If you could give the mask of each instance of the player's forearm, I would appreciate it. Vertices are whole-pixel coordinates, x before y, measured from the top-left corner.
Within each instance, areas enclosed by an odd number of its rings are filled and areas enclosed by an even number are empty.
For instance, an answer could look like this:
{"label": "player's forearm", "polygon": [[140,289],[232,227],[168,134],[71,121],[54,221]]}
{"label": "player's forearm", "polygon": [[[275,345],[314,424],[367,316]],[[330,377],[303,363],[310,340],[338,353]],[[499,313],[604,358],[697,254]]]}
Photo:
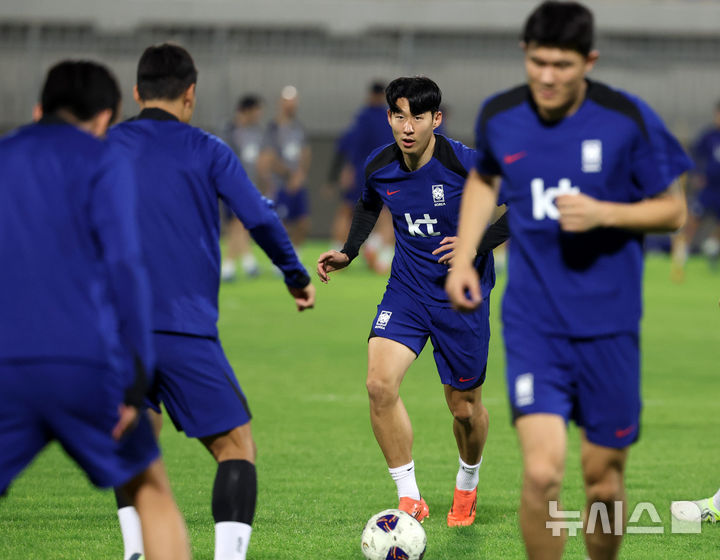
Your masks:
{"label": "player's forearm", "polygon": [[605,227],[611,227],[643,232],[674,232],[684,225],[687,215],[687,207],[685,197],[680,188],[675,185],[657,197],[643,200],[635,203],[623,203],[603,202],[601,225]]}
{"label": "player's forearm", "polygon": [[497,199],[497,188],[488,184],[487,180],[480,176],[474,169],[466,180],[461,204],[458,231],[457,257],[468,263],[474,259],[478,247],[495,208]]}

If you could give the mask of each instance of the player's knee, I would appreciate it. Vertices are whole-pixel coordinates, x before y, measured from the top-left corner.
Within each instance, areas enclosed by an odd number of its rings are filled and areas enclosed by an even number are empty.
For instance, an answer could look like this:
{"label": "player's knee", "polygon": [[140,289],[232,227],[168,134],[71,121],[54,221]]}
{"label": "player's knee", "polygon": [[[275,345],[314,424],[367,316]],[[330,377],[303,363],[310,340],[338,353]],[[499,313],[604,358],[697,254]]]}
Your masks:
{"label": "player's knee", "polygon": [[615,501],[623,499],[624,493],[624,487],[622,475],[620,471],[614,468],[600,468],[602,469],[588,470],[584,471],[584,478],[588,503],[600,502],[608,504]]}
{"label": "player's knee", "polygon": [[550,462],[537,460],[539,461],[531,461],[526,464],[524,471],[524,484],[526,489],[530,491],[532,495],[547,501],[557,499],[559,495],[562,483],[563,470]]}
{"label": "player's knee", "polygon": [[383,379],[375,377],[369,377],[366,381],[366,387],[370,401],[372,406],[380,407],[389,406],[397,400],[398,396],[397,389],[390,383]]}

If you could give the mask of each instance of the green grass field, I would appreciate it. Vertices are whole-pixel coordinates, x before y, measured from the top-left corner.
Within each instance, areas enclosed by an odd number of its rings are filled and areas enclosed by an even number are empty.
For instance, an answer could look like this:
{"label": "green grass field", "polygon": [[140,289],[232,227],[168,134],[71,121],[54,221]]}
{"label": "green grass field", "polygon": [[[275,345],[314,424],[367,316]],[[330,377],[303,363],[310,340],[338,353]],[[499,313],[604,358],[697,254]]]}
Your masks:
{"label": "green grass field", "polygon": [[[317,309],[298,315],[282,283],[267,270],[256,280],[241,279],[222,288],[220,331],[225,350],[249,399],[258,449],[259,496],[249,560],[361,560],[359,540],[364,522],[375,512],[396,505],[395,489],[370,429],[364,381],[366,366],[366,337],[386,280],[368,273],[359,259],[350,269],[334,276],[329,286],[318,285]],[[631,451],[627,481],[630,510],[639,502],[654,503],[663,523],[654,525],[647,514],[638,525],[663,526],[664,534],[632,534],[625,537],[621,557],[631,559],[720,559],[720,526],[704,526],[701,534],[671,535],[669,501],[708,496],[720,486],[720,308],[720,275],[711,273],[704,261],[690,261],[683,285],[669,282],[669,262],[663,257],[651,257],[647,263],[643,344],[644,408],[641,440]],[[500,277],[492,304],[494,332],[484,396],[492,420],[479,485],[478,518],[473,527],[448,529],[445,525],[457,467],[457,453],[441,386],[427,349],[408,373],[401,392],[416,431],[414,455],[420,488],[431,509],[427,522],[428,560],[521,559],[524,551],[517,524],[521,464],[506,400],[498,307],[504,278]],[[96,491],[56,445],[51,445],[13,485],[8,498],[0,502],[0,560],[51,559],[121,559],[121,542],[111,493]],[[215,463],[201,445],[177,433],[168,421],[160,439],[176,498],[187,520],[195,559],[213,560],[214,535],[209,503]],[[565,510],[583,508],[583,492],[579,469],[577,429],[572,428],[563,500]],[[584,559],[584,546],[580,535],[568,538],[565,559]],[[309,267],[325,245],[314,243],[304,249]]]}

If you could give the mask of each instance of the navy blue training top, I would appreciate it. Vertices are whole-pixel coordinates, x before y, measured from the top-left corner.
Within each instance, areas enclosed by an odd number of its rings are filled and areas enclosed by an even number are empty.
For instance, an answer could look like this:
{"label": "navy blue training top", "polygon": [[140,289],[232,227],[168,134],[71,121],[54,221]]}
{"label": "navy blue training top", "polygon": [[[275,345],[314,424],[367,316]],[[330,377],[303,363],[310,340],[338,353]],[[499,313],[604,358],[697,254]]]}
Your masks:
{"label": "navy blue training top", "polygon": [[550,334],[580,337],[591,337],[623,332],[637,332],[641,315],[641,289],[643,264],[642,235],[622,229],[599,228],[583,233],[562,232],[558,222],[559,214],[554,202],[557,195],[581,192],[600,200],[630,204],[661,193],[680,175],[689,169],[691,163],[680,145],[649,106],[637,97],[590,80],[585,100],[573,115],[551,123],[543,121],[538,114],[528,87],[524,85],[491,97],[483,104],[476,124],[477,156],[476,167],[481,174],[501,175],[503,179],[501,194],[510,205],[509,224],[512,240],[509,251],[508,281],[503,304],[503,319],[506,325],[528,325]]}
{"label": "navy blue training top", "polygon": [[[421,302],[430,305],[451,307],[444,286],[449,266],[436,262],[441,255],[433,255],[432,251],[439,247],[442,239],[447,236],[456,236],[461,198],[466,178],[476,159],[475,151],[454,140],[436,134],[434,152],[430,161],[418,169],[411,172],[405,165],[400,148],[395,143],[375,149],[369,157],[365,168],[366,178],[361,200],[369,205],[379,207],[383,204],[388,208],[392,216],[396,240],[389,285],[404,291]],[[489,295],[495,281],[492,251],[477,257],[475,265],[480,275],[482,294]]]}
{"label": "navy blue training top", "polygon": [[117,125],[110,130],[108,140],[128,155],[134,168],[138,192],[138,207],[142,249],[149,274],[153,298],[152,330],[212,337],[217,337],[218,297],[220,274],[219,219],[218,198],[222,199],[235,213],[261,247],[282,271],[289,286],[304,287],[309,281],[309,276],[299,261],[285,230],[268,200],[253,186],[236,155],[229,146],[217,137],[200,129],[181,122],[172,115],[160,109],[145,109],[136,118]]}
{"label": "navy blue training top", "polygon": [[75,361],[114,367],[127,364],[127,353],[138,355],[149,373],[152,368],[153,357],[150,340],[149,283],[142,265],[135,210],[135,186],[129,165],[112,147],[58,118],[46,117],[38,123],[22,127],[0,139],[0,271],[0,361],[47,360]]}

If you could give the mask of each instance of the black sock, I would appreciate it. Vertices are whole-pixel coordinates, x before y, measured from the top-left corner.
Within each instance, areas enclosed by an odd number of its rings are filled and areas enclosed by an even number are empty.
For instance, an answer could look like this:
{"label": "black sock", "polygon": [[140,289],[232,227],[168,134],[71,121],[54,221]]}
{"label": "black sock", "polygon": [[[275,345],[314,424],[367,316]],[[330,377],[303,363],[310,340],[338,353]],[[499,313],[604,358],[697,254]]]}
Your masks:
{"label": "black sock", "polygon": [[113,488],[114,492],[118,511],[119,510],[125,507],[129,507],[133,506],[133,504],[127,495],[125,491],[120,488]]}
{"label": "black sock", "polygon": [[228,460],[219,462],[213,489],[212,511],[215,522],[240,522],[251,526],[254,514],[257,495],[257,482],[255,465],[245,460]]}

